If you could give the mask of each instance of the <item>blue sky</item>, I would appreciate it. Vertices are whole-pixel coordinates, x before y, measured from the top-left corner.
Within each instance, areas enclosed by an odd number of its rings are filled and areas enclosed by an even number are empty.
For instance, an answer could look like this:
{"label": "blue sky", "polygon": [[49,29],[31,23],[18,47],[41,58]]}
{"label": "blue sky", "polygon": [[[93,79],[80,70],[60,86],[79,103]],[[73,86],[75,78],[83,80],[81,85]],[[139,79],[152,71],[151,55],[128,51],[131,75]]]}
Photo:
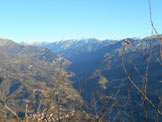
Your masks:
{"label": "blue sky", "polygon": [[[151,28],[149,18],[148,0],[0,0],[0,38],[6,38],[11,39],[17,42],[25,41],[36,41],[34,42],[43,41],[57,41],[65,39],[95,38],[102,39],[126,38],[129,37],[145,37],[151,35]],[[153,20],[158,31],[162,34],[162,18],[161,14],[162,10],[162,0],[152,0],[152,6]]]}

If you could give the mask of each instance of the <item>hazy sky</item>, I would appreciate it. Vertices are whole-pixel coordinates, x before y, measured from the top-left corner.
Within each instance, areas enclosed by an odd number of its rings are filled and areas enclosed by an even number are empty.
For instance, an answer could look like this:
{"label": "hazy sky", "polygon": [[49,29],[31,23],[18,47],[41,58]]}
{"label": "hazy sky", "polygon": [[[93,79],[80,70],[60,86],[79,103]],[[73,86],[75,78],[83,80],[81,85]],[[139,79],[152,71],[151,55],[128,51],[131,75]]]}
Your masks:
{"label": "hazy sky", "polygon": [[[139,37],[145,37],[151,35],[151,28],[149,18],[148,0],[0,0],[0,38],[8,38],[13,40],[17,42],[25,41],[56,41],[64,39],[74,39],[87,38],[110,39],[116,38]],[[152,7],[153,19],[159,33],[162,33],[162,0],[152,0]]]}

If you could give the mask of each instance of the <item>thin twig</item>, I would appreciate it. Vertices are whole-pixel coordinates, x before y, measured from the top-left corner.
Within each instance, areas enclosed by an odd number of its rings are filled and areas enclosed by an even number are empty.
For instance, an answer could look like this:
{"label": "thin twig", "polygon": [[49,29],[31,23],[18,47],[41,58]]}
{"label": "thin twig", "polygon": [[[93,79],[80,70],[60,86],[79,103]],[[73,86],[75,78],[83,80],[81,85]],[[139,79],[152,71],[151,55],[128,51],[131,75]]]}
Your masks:
{"label": "thin twig", "polygon": [[[153,30],[154,30],[154,32],[158,35],[160,34],[158,32],[154,25],[152,17],[152,13],[151,0],[149,0],[149,7],[150,17],[151,27],[152,25],[152,30]],[[152,32],[152,36],[153,35],[153,31]]]}

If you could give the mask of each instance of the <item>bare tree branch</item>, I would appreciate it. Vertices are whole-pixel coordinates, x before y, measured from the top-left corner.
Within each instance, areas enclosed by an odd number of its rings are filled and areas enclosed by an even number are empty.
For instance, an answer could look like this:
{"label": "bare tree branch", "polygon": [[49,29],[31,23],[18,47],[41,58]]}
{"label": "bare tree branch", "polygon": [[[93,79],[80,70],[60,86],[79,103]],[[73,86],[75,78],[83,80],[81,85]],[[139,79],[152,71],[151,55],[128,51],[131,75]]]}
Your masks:
{"label": "bare tree branch", "polygon": [[126,45],[125,43],[122,51],[122,65],[123,69],[127,76],[128,80],[129,82],[130,80],[130,82],[137,90],[145,99],[146,100],[147,100],[158,113],[158,114],[162,116],[162,113],[152,102],[145,94],[134,82],[130,76],[125,66],[124,61],[124,57]]}

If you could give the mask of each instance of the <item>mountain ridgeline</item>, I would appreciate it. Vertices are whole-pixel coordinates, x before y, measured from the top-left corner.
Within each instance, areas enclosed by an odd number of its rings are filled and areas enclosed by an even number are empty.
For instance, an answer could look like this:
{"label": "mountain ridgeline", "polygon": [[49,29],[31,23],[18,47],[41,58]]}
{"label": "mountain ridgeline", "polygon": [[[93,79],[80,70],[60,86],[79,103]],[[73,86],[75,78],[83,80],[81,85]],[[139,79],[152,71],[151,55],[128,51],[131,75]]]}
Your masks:
{"label": "mountain ridgeline", "polygon": [[[97,39],[65,40],[64,41],[60,41],[61,42],[47,43],[45,44],[33,44],[33,46],[38,46],[38,47],[47,48],[50,49],[58,53],[59,54],[63,57],[71,62],[71,64],[68,66],[68,69],[76,74],[76,76],[86,78],[94,73],[100,70],[101,74],[109,75],[109,74],[111,74],[110,76],[107,77],[109,79],[114,79],[115,80],[114,77],[116,77],[116,73],[121,73],[121,76],[124,76],[122,75],[122,72],[124,73],[121,64],[122,50],[124,46],[124,42],[125,40],[129,40],[130,44],[126,49],[126,51],[125,51],[126,55],[126,59],[125,59],[126,62],[130,62],[126,64],[134,63],[140,66],[141,65],[144,64],[144,59],[146,59],[148,54],[147,49],[150,47],[150,41],[152,45],[154,48],[153,48],[154,55],[152,56],[152,60],[156,58],[153,58],[153,56],[158,55],[159,56],[159,44],[160,44],[160,42],[159,39],[155,36],[142,39],[133,39],[133,38],[128,38],[123,40],[103,40],[103,41]],[[152,63],[157,63],[157,60],[154,60]],[[117,70],[121,70],[122,72],[116,72]],[[110,73],[106,73],[107,71],[110,71]],[[115,71],[115,73],[114,72],[111,72],[112,70]],[[127,55],[129,56],[127,57]],[[139,62],[141,60],[141,62]]]}
{"label": "mountain ridgeline", "polygon": [[[24,42],[20,44],[25,45],[30,45],[38,47],[47,48],[52,50],[56,52],[62,56],[63,57],[69,60],[69,61],[73,63],[68,68],[79,75],[82,75],[84,71],[85,72],[84,74],[90,73],[86,68],[90,69],[88,70],[92,69],[91,72],[95,69],[93,68],[99,64],[92,64],[95,63],[99,59],[98,54],[96,56],[95,52],[100,49],[106,46],[113,44],[119,40],[104,40],[102,41],[97,39],[91,38],[90,39],[72,40],[63,40],[58,42],[48,43],[30,43]],[[92,61],[95,59],[95,62]],[[78,66],[82,66],[78,68]]]}

